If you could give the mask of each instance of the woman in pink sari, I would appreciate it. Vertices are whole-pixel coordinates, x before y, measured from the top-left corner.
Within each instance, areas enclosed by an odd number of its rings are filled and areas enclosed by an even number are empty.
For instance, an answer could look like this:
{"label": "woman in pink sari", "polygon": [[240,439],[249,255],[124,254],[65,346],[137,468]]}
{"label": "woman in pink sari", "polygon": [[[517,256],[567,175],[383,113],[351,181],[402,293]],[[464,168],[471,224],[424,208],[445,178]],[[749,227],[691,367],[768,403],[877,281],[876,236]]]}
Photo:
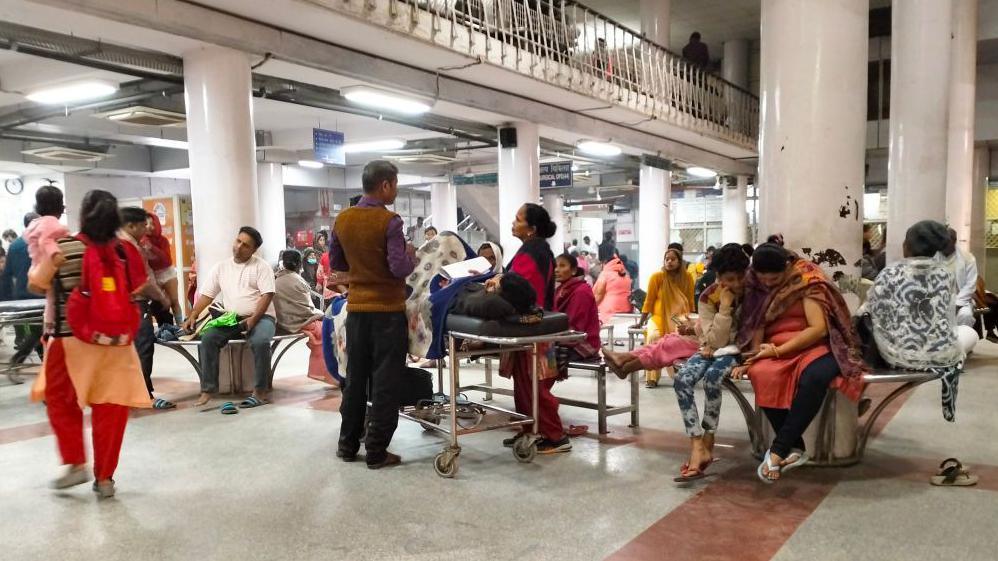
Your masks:
{"label": "woman in pink sari", "polygon": [[594,287],[595,299],[598,305],[600,319],[603,324],[609,322],[616,313],[631,313],[632,307],[630,300],[632,281],[619,257],[615,257],[605,263]]}

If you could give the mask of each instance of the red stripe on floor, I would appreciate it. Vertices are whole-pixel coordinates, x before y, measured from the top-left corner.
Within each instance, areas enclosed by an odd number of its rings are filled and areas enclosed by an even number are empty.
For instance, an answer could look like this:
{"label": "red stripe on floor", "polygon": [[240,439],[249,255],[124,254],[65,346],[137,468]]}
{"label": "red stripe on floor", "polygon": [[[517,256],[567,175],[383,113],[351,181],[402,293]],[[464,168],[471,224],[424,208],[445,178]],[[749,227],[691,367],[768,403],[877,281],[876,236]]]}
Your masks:
{"label": "red stripe on floor", "polygon": [[687,560],[708,561],[768,561],[826,497],[838,481],[838,474],[828,470],[805,470],[787,475],[785,479],[774,485],[765,485],[755,477],[754,464],[739,462],[700,492],[654,524],[608,559],[612,561],[658,560],[683,561]]}
{"label": "red stripe on floor", "polygon": [[0,445],[47,436],[53,434],[49,423],[46,421],[30,424],[0,429]]}
{"label": "red stripe on floor", "polygon": [[[848,472],[836,469],[807,469],[787,475],[785,479],[773,485],[763,484],[755,475],[756,462],[741,459],[718,478],[710,480],[700,492],[655,523],[607,559],[611,561],[649,561],[667,558],[671,561],[769,561]],[[676,433],[643,429],[637,437],[603,438],[601,442],[624,444],[631,442],[639,446],[685,454],[689,448],[688,440]],[[911,394],[907,393],[888,405],[877,420],[871,432],[871,439],[880,434],[901,408]],[[876,403],[898,386],[882,384],[870,386],[866,394]],[[745,458],[742,447],[736,445],[737,457]]]}

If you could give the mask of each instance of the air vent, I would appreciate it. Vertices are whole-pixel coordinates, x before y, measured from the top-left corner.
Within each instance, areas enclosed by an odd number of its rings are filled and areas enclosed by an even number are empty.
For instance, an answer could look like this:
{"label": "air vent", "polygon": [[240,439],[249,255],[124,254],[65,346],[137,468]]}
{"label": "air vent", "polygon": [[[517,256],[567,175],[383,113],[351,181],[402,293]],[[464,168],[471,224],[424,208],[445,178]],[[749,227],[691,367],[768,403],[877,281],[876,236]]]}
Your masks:
{"label": "air vent", "polygon": [[48,146],[46,147],[22,151],[23,154],[51,161],[71,162],[93,162],[100,161],[108,157],[107,153],[93,150],[87,150],[57,146]]}
{"label": "air vent", "polygon": [[435,153],[425,153],[427,154],[407,155],[386,155],[385,157],[389,159],[394,160],[400,163],[411,164],[443,165],[453,163],[457,158],[451,155]]}
{"label": "air vent", "polygon": [[181,126],[186,123],[186,114],[145,106],[131,106],[106,112],[93,114],[95,117],[108,119],[112,121],[131,125],[160,127]]}

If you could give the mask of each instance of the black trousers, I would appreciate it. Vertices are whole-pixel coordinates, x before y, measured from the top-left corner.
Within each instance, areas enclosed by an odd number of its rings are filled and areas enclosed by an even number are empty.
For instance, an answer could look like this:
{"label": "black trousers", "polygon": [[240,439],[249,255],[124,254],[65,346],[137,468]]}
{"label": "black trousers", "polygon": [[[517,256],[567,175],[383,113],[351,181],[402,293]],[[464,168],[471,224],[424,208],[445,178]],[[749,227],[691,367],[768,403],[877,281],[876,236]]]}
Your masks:
{"label": "black trousers", "polygon": [[134,343],[139,359],[142,372],[149,395],[152,397],[154,389],[151,377],[153,368],[153,359],[155,347],[155,334],[153,326],[153,317],[150,311],[150,307],[148,303],[140,303],[139,306],[141,315],[141,319],[138,332],[137,332]]}
{"label": "black trousers", "polygon": [[[340,451],[350,456],[358,452],[367,417],[368,421],[365,443],[367,463],[374,464],[383,461],[398,423],[398,412],[400,404],[399,385],[404,372],[408,341],[407,321],[404,312],[350,312],[346,321],[347,354],[349,358],[347,365],[347,376],[340,409],[342,420],[338,446]],[[367,412],[368,397],[371,403],[369,416]]]}
{"label": "black trousers", "polygon": [[840,373],[839,366],[830,352],[814,361],[804,369],[800,378],[797,391],[789,410],[783,409],[763,408],[776,434],[769,451],[785,459],[793,448],[805,449],[802,435],[820,410],[830,383]]}

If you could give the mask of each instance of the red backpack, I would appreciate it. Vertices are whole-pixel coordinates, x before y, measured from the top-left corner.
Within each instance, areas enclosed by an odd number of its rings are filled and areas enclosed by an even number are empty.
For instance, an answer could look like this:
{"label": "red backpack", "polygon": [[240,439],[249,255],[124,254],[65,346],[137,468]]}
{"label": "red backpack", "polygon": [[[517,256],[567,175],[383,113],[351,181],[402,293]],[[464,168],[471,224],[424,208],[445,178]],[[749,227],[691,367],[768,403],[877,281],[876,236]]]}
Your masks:
{"label": "red backpack", "polygon": [[132,344],[139,327],[140,313],[131,296],[132,288],[125,264],[127,257],[118,239],[102,244],[95,244],[81,234],[78,238],[87,245],[83,256],[80,283],[68,297],[66,309],[66,319],[74,336],[82,341],[93,344],[122,346]]}

